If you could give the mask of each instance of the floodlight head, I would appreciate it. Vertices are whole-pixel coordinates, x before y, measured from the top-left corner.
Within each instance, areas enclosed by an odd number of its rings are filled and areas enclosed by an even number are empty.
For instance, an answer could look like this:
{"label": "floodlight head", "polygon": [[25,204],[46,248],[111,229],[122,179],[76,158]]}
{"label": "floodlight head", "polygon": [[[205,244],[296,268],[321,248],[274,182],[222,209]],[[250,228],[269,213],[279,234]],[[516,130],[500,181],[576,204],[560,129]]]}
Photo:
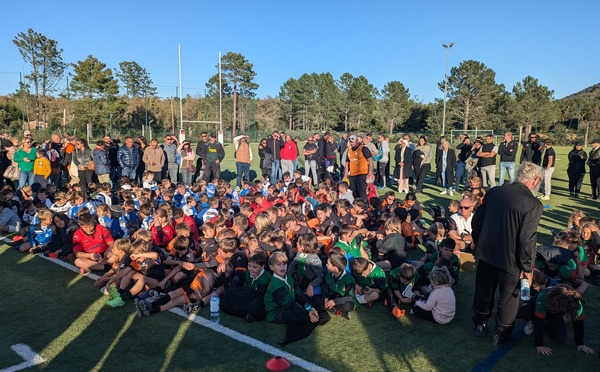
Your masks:
{"label": "floodlight head", "polygon": [[449,48],[452,48],[454,44],[452,41],[449,45]]}

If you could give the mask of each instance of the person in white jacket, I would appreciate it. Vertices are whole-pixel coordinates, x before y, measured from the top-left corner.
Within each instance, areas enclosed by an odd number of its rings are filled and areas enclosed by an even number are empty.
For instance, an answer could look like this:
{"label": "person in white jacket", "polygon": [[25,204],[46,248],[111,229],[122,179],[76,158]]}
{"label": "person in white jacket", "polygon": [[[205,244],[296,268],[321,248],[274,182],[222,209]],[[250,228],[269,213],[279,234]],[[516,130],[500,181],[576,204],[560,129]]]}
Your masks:
{"label": "person in white jacket", "polygon": [[234,137],[233,141],[235,148],[235,153],[237,173],[237,186],[241,187],[242,174],[244,176],[244,180],[249,181],[251,176],[249,175],[250,169],[250,164],[252,163],[253,157],[252,151],[249,143],[248,142],[248,136],[244,135]]}
{"label": "person in white jacket", "polygon": [[450,286],[452,281],[450,273],[446,267],[436,268],[430,273],[430,279],[433,290],[426,301],[417,301],[411,311],[412,314],[427,320],[441,324],[447,324],[454,318],[456,310],[456,301],[454,293]]}

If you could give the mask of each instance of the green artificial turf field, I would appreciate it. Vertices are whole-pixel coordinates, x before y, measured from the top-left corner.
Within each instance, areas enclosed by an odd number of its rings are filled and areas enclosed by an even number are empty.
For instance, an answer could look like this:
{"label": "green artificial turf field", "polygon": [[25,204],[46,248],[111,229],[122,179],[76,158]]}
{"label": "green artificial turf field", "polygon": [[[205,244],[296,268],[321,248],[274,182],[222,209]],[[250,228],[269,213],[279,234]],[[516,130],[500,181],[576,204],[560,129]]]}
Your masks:
{"label": "green artificial turf field", "polygon": [[[16,344],[25,344],[47,361],[33,368],[66,371],[101,370],[189,371],[194,370],[266,370],[264,366],[271,355],[255,347],[214,331],[171,312],[137,318],[132,302],[117,310],[104,306],[105,299],[90,280],[40,257],[22,254],[4,245],[0,250],[0,276],[3,284],[0,299],[0,370],[24,362],[10,347]],[[510,349],[492,349],[489,338],[474,338],[471,320],[471,305],[475,273],[462,271],[459,285],[454,287],[457,299],[457,316],[449,325],[437,325],[408,315],[399,319],[393,318],[382,304],[378,303],[371,309],[363,307],[354,312],[351,321],[336,316],[324,327],[320,327],[307,339],[280,348],[278,344],[283,338],[286,327],[262,322],[249,324],[240,319],[221,314],[221,325],[292,354],[325,369],[340,371],[439,371],[497,370],[506,371],[522,368],[534,368],[538,371],[562,370],[575,371],[597,371],[600,366],[598,355],[586,355],[576,352],[571,329],[566,344],[556,345],[546,338],[546,344],[554,350],[554,356],[536,355],[532,336],[526,337],[521,335],[522,321],[517,321],[517,335],[523,337],[519,345]],[[574,200],[567,197],[566,158],[567,148],[557,148],[558,163],[553,180],[553,194],[544,213],[539,230],[539,243],[550,243],[550,231],[564,227],[572,209],[580,209],[589,214],[596,215],[599,202],[583,198]],[[590,287],[586,293],[586,344],[596,350],[600,349],[600,292],[598,287]],[[439,195],[440,188],[428,184],[418,197],[427,211],[434,202],[446,206],[451,197]],[[235,172],[235,163],[232,159],[232,146],[226,146],[227,157],[223,164],[222,175],[230,180]],[[590,195],[589,182],[586,178],[583,195]],[[202,309],[197,316],[208,318],[208,309]],[[410,254],[416,258],[421,254],[414,251]],[[257,159],[252,166],[257,169]]]}

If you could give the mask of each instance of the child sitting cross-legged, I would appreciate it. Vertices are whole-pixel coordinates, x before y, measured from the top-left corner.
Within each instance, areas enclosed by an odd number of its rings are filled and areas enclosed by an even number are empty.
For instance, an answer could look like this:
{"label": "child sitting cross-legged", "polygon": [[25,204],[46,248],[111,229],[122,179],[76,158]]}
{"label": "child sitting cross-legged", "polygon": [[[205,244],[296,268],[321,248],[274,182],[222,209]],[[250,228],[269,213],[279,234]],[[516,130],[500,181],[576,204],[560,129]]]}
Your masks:
{"label": "child sitting cross-legged", "polygon": [[436,267],[431,272],[429,276],[433,290],[426,301],[422,300],[417,301],[411,310],[411,314],[413,314],[424,319],[441,324],[447,324],[454,318],[456,310],[456,301],[454,293],[450,286],[451,280],[451,275],[446,267]]}
{"label": "child sitting cross-legged", "polygon": [[122,306],[122,300],[119,291],[119,287],[121,283],[121,279],[131,271],[130,265],[131,261],[130,255],[132,246],[130,239],[117,239],[113,244],[111,251],[111,257],[106,261],[111,265],[111,269],[95,281],[94,285],[97,287],[101,287],[101,293],[109,296],[107,304],[112,307],[118,307],[114,304],[118,302],[117,306]]}
{"label": "child sitting cross-legged", "polygon": [[360,257],[354,259],[352,265],[352,272],[356,281],[355,292],[357,301],[361,304],[367,304],[370,308],[373,302],[378,300],[381,296],[387,284],[385,272],[372,261]]}
{"label": "child sitting cross-legged", "polygon": [[84,213],[78,216],[78,220],[80,228],[73,234],[73,253],[76,258],[74,263],[80,270],[80,275],[85,275],[89,274],[90,270],[103,270],[107,264],[107,260],[104,256],[105,252],[109,250],[112,245],[114,240],[109,231],[102,226],[95,223],[93,216],[88,213]]}
{"label": "child sitting cross-legged", "polygon": [[53,232],[51,228],[53,212],[43,209],[37,213],[39,221],[39,224],[32,225],[28,229],[27,234],[19,248],[20,252],[28,252],[32,254],[37,254],[43,252],[47,249],[47,244],[51,241]]}
{"label": "child sitting cross-legged", "polygon": [[416,271],[415,267],[408,263],[404,263],[399,267],[388,272],[388,287],[385,288],[384,293],[384,297],[392,315],[397,318],[401,317],[405,315],[405,311],[398,306],[400,304],[412,305],[418,297],[413,291],[413,288]]}
{"label": "child sitting cross-legged", "polygon": [[248,269],[245,273],[245,279],[242,287],[230,287],[221,295],[221,307],[225,313],[237,316],[244,317],[246,321],[250,322],[263,319],[265,314],[264,305],[264,296],[271,279],[271,275],[264,269],[267,262],[267,256],[265,252],[259,250],[249,255],[247,265]]}
{"label": "child sitting cross-legged", "polygon": [[298,252],[288,268],[287,274],[293,278],[296,284],[301,290],[305,291],[306,296],[311,297],[321,294],[321,285],[323,281],[324,274],[321,260],[318,255],[319,251],[318,242],[316,236],[311,233],[307,233],[298,235],[297,248]]}
{"label": "child sitting cross-legged", "polygon": [[269,266],[273,273],[272,277],[265,294],[264,300],[267,322],[283,324],[289,324],[283,344],[285,344],[308,337],[317,325],[322,325],[329,321],[330,317],[326,311],[319,311],[315,308],[309,297],[297,289],[293,280],[290,276],[286,275],[288,258],[284,252],[279,251],[272,253],[269,259]]}
{"label": "child sitting cross-legged", "polygon": [[355,284],[355,280],[350,274],[346,272],[347,260],[344,254],[335,252],[330,252],[327,262],[327,272],[323,286],[324,305],[326,309],[344,317],[349,320],[351,319],[351,312],[355,309],[358,304],[354,296]]}

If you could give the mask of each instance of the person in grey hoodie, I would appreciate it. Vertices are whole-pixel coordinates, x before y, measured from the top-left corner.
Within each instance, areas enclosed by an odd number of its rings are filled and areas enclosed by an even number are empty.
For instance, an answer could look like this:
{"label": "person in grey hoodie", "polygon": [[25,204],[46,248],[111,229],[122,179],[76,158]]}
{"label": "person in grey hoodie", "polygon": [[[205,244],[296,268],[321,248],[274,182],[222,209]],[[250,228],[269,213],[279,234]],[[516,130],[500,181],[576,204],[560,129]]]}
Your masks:
{"label": "person in grey hoodie", "polygon": [[95,172],[98,177],[98,181],[101,183],[110,183],[110,168],[111,163],[108,157],[104,148],[104,141],[97,141],[97,145],[92,152],[92,155],[95,166]]}

